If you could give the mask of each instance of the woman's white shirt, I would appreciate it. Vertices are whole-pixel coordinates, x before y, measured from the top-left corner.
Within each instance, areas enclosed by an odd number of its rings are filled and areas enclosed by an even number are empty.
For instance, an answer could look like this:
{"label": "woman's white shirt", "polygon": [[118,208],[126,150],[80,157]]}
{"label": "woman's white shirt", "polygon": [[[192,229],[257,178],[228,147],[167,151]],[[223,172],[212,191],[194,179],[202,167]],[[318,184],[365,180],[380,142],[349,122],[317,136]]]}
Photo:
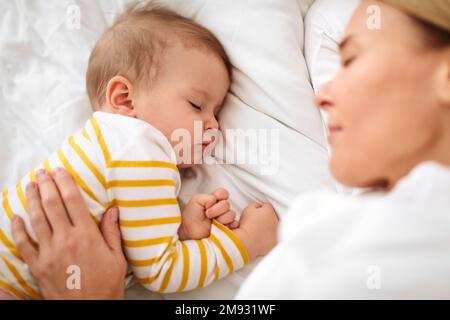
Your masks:
{"label": "woman's white shirt", "polygon": [[418,166],[389,193],[375,192],[355,197],[322,192],[298,197],[280,225],[279,244],[259,264],[238,292],[236,299],[377,299],[450,298],[450,168],[429,162]]}

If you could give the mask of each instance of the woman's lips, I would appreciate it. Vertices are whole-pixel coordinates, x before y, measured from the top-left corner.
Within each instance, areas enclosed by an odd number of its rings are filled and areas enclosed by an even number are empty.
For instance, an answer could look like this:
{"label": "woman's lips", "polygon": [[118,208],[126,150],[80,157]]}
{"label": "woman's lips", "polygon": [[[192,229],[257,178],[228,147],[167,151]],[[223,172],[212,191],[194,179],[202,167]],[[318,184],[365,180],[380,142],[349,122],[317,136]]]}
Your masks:
{"label": "woman's lips", "polygon": [[329,135],[328,133],[328,138],[329,144],[333,144],[332,143],[336,138],[338,134],[342,132],[343,128],[341,126],[333,125],[329,125],[328,127]]}

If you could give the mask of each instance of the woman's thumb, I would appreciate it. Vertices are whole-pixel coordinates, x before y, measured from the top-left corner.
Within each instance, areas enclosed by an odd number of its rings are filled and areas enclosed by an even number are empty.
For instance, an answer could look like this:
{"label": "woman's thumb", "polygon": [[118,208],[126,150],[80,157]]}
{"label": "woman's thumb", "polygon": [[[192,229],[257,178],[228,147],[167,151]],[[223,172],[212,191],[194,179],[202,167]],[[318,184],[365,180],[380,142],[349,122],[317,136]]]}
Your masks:
{"label": "woman's thumb", "polygon": [[121,243],[121,236],[119,226],[119,212],[118,208],[114,207],[107,210],[102,219],[100,228],[103,236],[106,242],[110,248],[114,251],[118,251],[122,252]]}

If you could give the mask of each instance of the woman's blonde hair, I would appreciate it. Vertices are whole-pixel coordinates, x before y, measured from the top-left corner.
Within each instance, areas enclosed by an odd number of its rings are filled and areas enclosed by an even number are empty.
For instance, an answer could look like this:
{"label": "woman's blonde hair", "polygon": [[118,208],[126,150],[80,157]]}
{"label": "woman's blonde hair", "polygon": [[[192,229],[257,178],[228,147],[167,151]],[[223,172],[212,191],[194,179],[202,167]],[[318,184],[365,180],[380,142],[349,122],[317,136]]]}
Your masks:
{"label": "woman's blonde hair", "polygon": [[385,3],[393,6],[417,18],[438,28],[443,29],[450,33],[450,0],[380,0]]}
{"label": "woman's blonde hair", "polygon": [[421,28],[424,33],[424,39],[427,46],[434,48],[442,48],[450,45],[450,0],[381,0],[381,1],[402,11],[412,17]]}
{"label": "woman's blonde hair", "polygon": [[117,19],[114,23],[99,39],[90,56],[86,78],[86,87],[93,109],[98,110],[105,102],[106,89],[110,79],[117,75],[121,75],[138,85],[150,85],[156,78],[158,71],[158,56],[169,44],[170,40],[179,40],[187,47],[196,47],[207,50],[222,59],[231,80],[231,64],[224,48],[217,38],[208,30],[195,22],[176,13],[154,2],[147,3],[137,2],[129,7]]}

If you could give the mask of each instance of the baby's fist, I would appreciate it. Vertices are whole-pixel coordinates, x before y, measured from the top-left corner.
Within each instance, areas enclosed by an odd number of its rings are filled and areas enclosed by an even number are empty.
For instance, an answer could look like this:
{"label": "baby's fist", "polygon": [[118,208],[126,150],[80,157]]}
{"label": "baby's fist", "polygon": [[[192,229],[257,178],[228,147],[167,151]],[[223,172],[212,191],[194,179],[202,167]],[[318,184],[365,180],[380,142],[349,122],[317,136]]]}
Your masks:
{"label": "baby's fist", "polygon": [[212,219],[214,219],[230,228],[235,228],[240,224],[234,220],[235,218],[235,213],[231,211],[228,199],[229,195],[228,191],[222,188],[220,188],[215,190],[212,194],[198,194],[193,196],[183,211],[182,216],[182,222],[178,232],[180,240],[197,240],[206,238],[210,235],[211,229]]}
{"label": "baby's fist", "polygon": [[211,219],[215,219],[220,223],[227,226],[231,229],[237,228],[239,226],[239,222],[235,221],[236,213],[230,209],[230,204],[228,199],[229,195],[228,191],[223,188],[217,188],[213,193],[217,201],[216,203],[206,210],[205,214],[207,218]]}
{"label": "baby's fist", "polygon": [[242,214],[240,222],[239,234],[244,233],[244,238],[247,245],[247,250],[251,258],[265,255],[277,244],[277,232],[279,221],[274,209],[271,204],[264,204],[252,203],[245,208]]}

